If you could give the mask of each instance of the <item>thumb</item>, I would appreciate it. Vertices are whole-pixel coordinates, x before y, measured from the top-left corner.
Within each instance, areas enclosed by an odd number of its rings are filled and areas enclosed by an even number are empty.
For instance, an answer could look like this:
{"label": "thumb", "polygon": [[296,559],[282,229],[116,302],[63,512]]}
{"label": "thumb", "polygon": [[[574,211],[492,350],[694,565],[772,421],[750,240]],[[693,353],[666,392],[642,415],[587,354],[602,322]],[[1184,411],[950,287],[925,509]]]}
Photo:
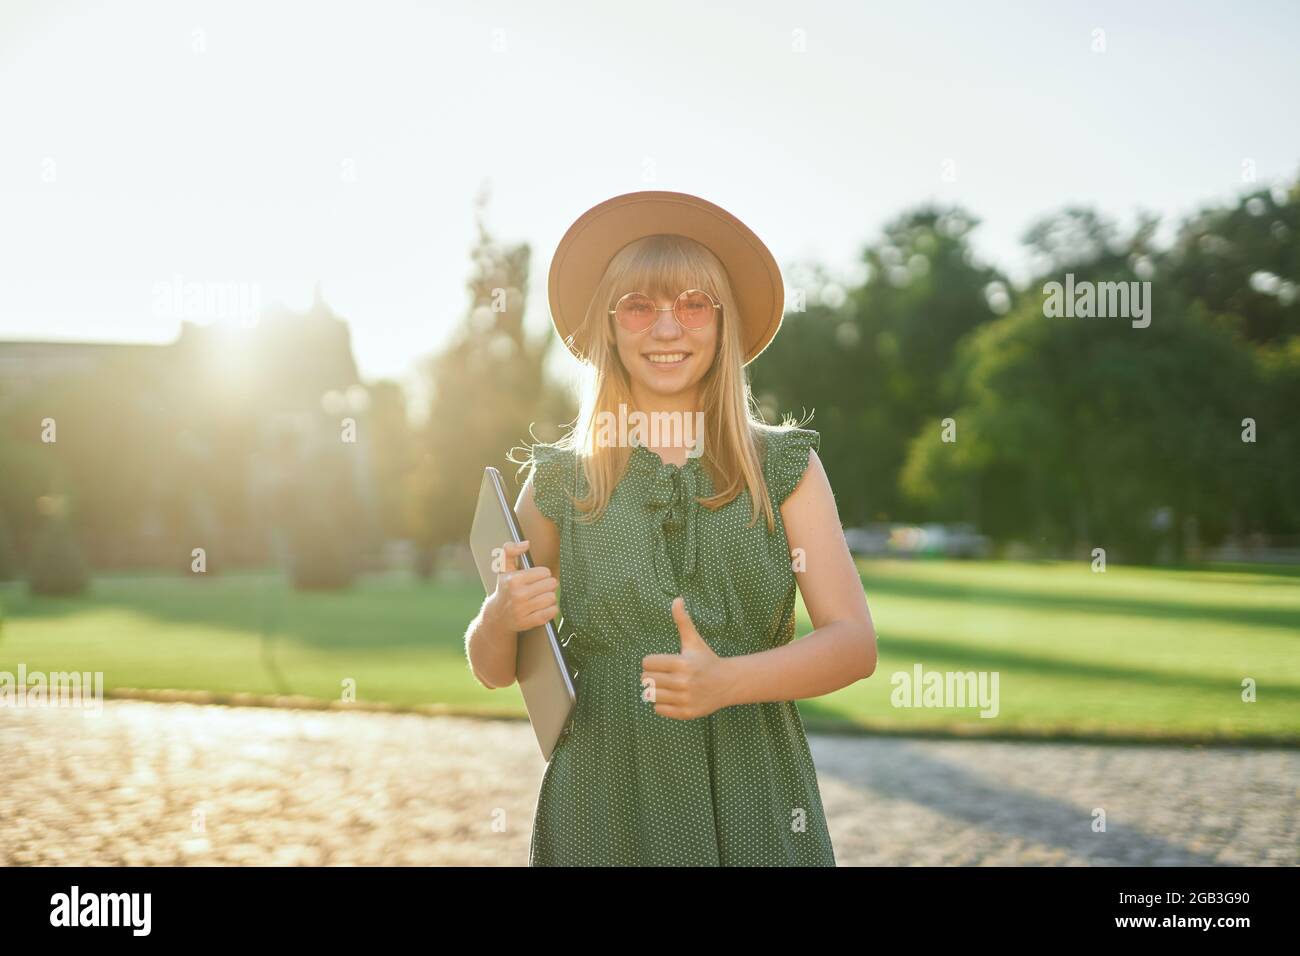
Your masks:
{"label": "thumb", "polygon": [[672,614],[682,640],[682,647],[683,651],[694,645],[703,645],[707,647],[686,610],[683,597],[677,597],[672,604]]}

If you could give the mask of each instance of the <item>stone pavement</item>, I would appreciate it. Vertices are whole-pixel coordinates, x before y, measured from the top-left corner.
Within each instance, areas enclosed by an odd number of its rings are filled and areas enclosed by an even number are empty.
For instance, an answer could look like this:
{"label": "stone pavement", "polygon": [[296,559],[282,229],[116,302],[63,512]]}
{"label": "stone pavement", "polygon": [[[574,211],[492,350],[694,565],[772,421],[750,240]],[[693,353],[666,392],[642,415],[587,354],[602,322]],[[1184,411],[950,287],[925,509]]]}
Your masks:
{"label": "stone pavement", "polygon": [[[544,766],[527,723],[393,713],[318,711],[108,700],[99,718],[71,709],[0,709],[0,864],[90,864],[526,865],[532,811]],[[1300,865],[1300,751],[959,741],[809,735],[838,861],[842,865]],[[1105,811],[1106,833],[1092,831],[1095,810]]]}

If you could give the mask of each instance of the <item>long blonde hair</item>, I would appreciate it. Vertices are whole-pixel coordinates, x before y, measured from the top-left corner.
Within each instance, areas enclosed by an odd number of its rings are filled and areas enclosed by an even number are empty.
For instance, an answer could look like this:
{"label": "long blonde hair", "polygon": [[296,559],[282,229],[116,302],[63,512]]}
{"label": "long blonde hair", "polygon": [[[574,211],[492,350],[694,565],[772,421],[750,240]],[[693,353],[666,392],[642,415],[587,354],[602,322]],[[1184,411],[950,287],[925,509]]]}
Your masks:
{"label": "long blonde hair", "polygon": [[[610,260],[574,340],[587,359],[588,371],[578,415],[570,431],[553,446],[574,451],[583,464],[589,491],[573,502],[583,521],[595,521],[602,515],[627,466],[632,450],[624,445],[597,441],[596,424],[606,413],[617,417],[620,404],[633,409],[629,375],[618,354],[611,310],[618,295],[633,290],[671,299],[686,288],[704,288],[722,305],[722,321],[713,362],[700,383],[705,431],[701,461],[711,475],[715,495],[696,500],[709,509],[721,508],[748,487],[753,505],[750,527],[763,516],[771,533],[776,527],[762,468],[762,437],[771,428],[758,416],[744,367],[741,321],[725,269],[710,250],[686,236],[663,234],[644,237],[625,246]],[[535,461],[531,452],[521,465]]]}

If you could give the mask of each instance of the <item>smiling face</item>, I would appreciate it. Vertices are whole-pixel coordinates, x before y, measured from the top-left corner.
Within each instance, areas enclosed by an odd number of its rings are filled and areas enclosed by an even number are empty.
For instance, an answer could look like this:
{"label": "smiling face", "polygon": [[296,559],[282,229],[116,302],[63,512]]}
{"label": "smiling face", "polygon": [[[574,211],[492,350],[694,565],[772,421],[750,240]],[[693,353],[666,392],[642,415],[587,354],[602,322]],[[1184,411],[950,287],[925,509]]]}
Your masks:
{"label": "smiling face", "polygon": [[639,404],[645,404],[654,397],[695,404],[699,385],[711,367],[718,347],[720,321],[716,309],[711,320],[701,329],[685,329],[678,323],[671,310],[677,294],[660,291],[650,294],[660,311],[648,329],[640,333],[630,331],[612,318],[617,352],[629,376],[631,389]]}

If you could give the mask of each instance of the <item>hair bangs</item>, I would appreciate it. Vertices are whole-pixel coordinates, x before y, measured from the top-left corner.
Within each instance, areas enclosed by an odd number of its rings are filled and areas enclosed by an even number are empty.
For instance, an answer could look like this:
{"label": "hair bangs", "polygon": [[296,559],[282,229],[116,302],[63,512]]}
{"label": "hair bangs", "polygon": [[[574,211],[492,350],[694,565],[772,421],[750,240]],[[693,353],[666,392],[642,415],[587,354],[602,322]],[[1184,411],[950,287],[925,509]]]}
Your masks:
{"label": "hair bangs", "polygon": [[624,248],[610,264],[610,277],[613,281],[612,295],[616,299],[629,292],[642,292],[657,298],[672,300],[684,290],[700,288],[720,299],[723,290],[719,288],[720,269],[699,245],[672,235],[658,235],[639,240]]}

